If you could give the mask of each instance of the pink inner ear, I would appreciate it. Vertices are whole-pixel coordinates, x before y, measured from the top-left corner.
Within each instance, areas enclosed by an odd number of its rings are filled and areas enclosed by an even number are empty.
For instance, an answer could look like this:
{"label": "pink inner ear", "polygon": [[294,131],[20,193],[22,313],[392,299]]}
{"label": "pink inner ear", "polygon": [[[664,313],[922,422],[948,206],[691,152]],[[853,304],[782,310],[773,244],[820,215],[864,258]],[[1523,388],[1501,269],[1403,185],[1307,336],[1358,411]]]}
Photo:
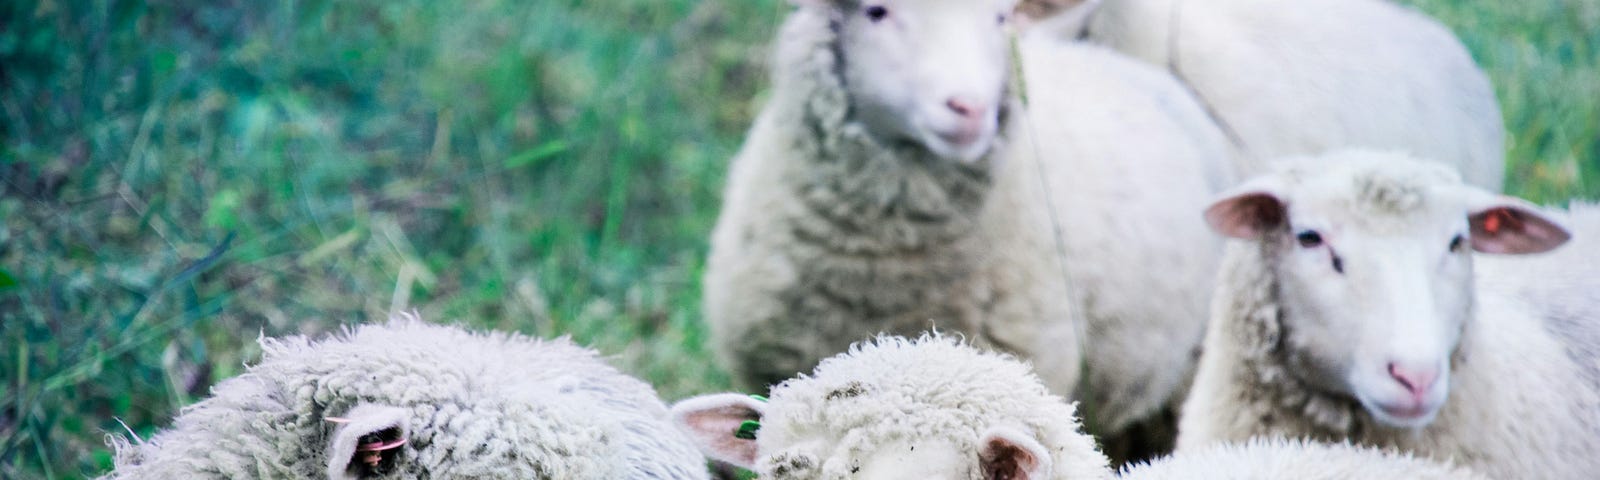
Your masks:
{"label": "pink inner ear", "polygon": [[741,438],[735,435],[744,421],[761,420],[760,404],[745,396],[733,394],[721,394],[687,399],[673,406],[673,413],[682,430],[686,431],[707,456],[745,468],[753,467],[758,455],[756,440]]}
{"label": "pink inner ear", "polygon": [[979,459],[985,480],[1026,480],[1043,478],[1049,475],[1047,466],[1050,460],[1040,456],[1049,454],[1036,442],[1010,429],[997,429],[985,435],[980,448]]}
{"label": "pink inner ear", "polygon": [[1470,218],[1473,249],[1480,252],[1499,254],[1525,254],[1545,252],[1560,246],[1570,239],[1570,233],[1563,227],[1537,212],[1514,206],[1497,206],[1473,214]]}
{"label": "pink inner ear", "polygon": [[1269,230],[1285,221],[1286,213],[1282,204],[1276,197],[1266,193],[1247,193],[1220,200],[1208,208],[1205,213],[1205,218],[1214,230],[1228,237],[1244,239],[1256,239]]}

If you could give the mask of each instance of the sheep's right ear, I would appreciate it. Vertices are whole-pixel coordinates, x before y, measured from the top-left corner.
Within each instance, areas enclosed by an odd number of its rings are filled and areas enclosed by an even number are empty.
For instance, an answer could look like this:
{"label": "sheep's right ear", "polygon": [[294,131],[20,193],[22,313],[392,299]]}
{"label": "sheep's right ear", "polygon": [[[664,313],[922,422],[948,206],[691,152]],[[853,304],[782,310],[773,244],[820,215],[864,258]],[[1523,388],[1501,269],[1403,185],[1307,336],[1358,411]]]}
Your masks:
{"label": "sheep's right ear", "polygon": [[1052,477],[1053,461],[1048,451],[1035,439],[1019,430],[1007,427],[992,427],[981,437],[979,445],[979,457],[984,480],[1038,480]]}
{"label": "sheep's right ear", "polygon": [[699,396],[683,400],[671,406],[672,421],[678,428],[687,433],[706,456],[747,469],[754,466],[758,454],[753,425],[758,428],[764,413],[765,403],[747,395],[731,393]]}
{"label": "sheep's right ear", "polygon": [[1209,205],[1204,213],[1205,219],[1212,229],[1225,236],[1242,239],[1257,239],[1267,232],[1287,221],[1287,206],[1281,193],[1281,185],[1276,177],[1264,176],[1249,181],[1223,194]]}
{"label": "sheep's right ear", "polygon": [[369,404],[357,405],[341,417],[329,417],[325,419],[336,426],[327,448],[328,476],[329,480],[354,480],[384,473],[393,469],[402,447],[407,442],[409,416],[406,410],[397,407]]}

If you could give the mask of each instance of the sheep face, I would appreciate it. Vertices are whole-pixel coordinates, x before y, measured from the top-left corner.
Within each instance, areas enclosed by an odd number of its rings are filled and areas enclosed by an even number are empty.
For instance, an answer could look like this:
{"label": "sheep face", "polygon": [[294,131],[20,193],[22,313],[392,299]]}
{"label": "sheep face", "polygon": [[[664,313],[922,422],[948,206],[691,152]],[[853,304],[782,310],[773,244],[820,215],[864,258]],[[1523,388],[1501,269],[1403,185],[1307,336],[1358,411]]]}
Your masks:
{"label": "sheep face", "polygon": [[1419,428],[1430,423],[1448,396],[1451,360],[1473,311],[1472,251],[1513,254],[1542,252],[1559,246],[1569,235],[1530,204],[1463,185],[1453,171],[1396,155],[1357,152],[1334,155],[1248,182],[1212,205],[1205,215],[1214,228],[1228,236],[1257,240],[1275,281],[1279,300],[1280,344],[1286,362],[1298,379],[1314,389],[1357,400],[1377,421],[1394,427]]}
{"label": "sheep face", "polygon": [[[756,471],[761,477],[775,480],[924,479],[947,480],[1052,479],[1052,459],[1046,447],[1022,429],[1003,426],[992,427],[978,436],[961,427],[939,432],[919,429],[879,438],[885,432],[868,427],[843,431],[830,431],[784,424],[781,415],[766,419],[768,408],[784,409],[781,399],[774,398],[775,407],[738,394],[717,394],[687,399],[672,407],[675,423],[692,437],[707,456]],[[739,436],[739,424],[764,421],[769,424],[753,435]],[[897,418],[882,418],[882,422],[897,423]]]}
{"label": "sheep face", "polygon": [[997,135],[1009,75],[1008,18],[1016,0],[798,0],[805,6],[826,9],[838,28],[841,77],[858,118],[872,134],[887,143],[907,142],[921,145],[940,158],[969,162],[979,159],[991,148]]}

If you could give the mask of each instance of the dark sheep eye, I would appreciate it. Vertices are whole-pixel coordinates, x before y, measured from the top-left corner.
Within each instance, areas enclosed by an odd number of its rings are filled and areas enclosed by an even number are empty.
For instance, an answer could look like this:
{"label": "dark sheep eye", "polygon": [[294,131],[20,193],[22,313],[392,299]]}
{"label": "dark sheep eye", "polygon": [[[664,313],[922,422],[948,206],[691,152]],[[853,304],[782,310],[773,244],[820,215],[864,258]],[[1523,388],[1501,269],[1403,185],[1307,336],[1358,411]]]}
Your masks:
{"label": "dark sheep eye", "polygon": [[1452,252],[1460,252],[1464,244],[1464,237],[1458,233],[1456,236],[1454,236],[1449,245],[1449,250]]}
{"label": "dark sheep eye", "polygon": [[880,21],[887,17],[889,12],[885,7],[877,5],[869,6],[864,9],[864,12],[868,19],[875,23]]}
{"label": "dark sheep eye", "polygon": [[1337,273],[1342,274],[1344,273],[1343,265],[1342,260],[1337,254],[1334,254],[1331,261],[1332,267]]}
{"label": "dark sheep eye", "polygon": [[1311,230],[1307,230],[1301,232],[1296,235],[1296,239],[1300,246],[1307,248],[1314,248],[1323,244],[1323,240],[1319,233]]}
{"label": "dark sheep eye", "polygon": [[998,14],[997,17],[997,23],[999,24],[1003,24],[1006,22],[1007,18],[1008,17],[1004,14]]}

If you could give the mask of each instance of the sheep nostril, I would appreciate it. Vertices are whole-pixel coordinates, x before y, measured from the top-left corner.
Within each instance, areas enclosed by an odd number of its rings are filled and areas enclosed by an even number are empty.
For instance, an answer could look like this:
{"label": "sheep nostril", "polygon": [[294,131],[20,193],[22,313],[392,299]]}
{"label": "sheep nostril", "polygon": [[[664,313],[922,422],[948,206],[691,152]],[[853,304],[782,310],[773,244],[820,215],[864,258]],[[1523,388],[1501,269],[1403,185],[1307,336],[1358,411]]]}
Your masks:
{"label": "sheep nostril", "polygon": [[984,109],[978,105],[978,103],[962,97],[953,97],[947,100],[946,105],[951,111],[964,118],[973,119],[979,117],[984,113]]}
{"label": "sheep nostril", "polygon": [[1433,385],[1438,373],[1431,369],[1409,369],[1401,366],[1391,361],[1388,365],[1388,372],[1392,378],[1403,386],[1414,395],[1420,395]]}

